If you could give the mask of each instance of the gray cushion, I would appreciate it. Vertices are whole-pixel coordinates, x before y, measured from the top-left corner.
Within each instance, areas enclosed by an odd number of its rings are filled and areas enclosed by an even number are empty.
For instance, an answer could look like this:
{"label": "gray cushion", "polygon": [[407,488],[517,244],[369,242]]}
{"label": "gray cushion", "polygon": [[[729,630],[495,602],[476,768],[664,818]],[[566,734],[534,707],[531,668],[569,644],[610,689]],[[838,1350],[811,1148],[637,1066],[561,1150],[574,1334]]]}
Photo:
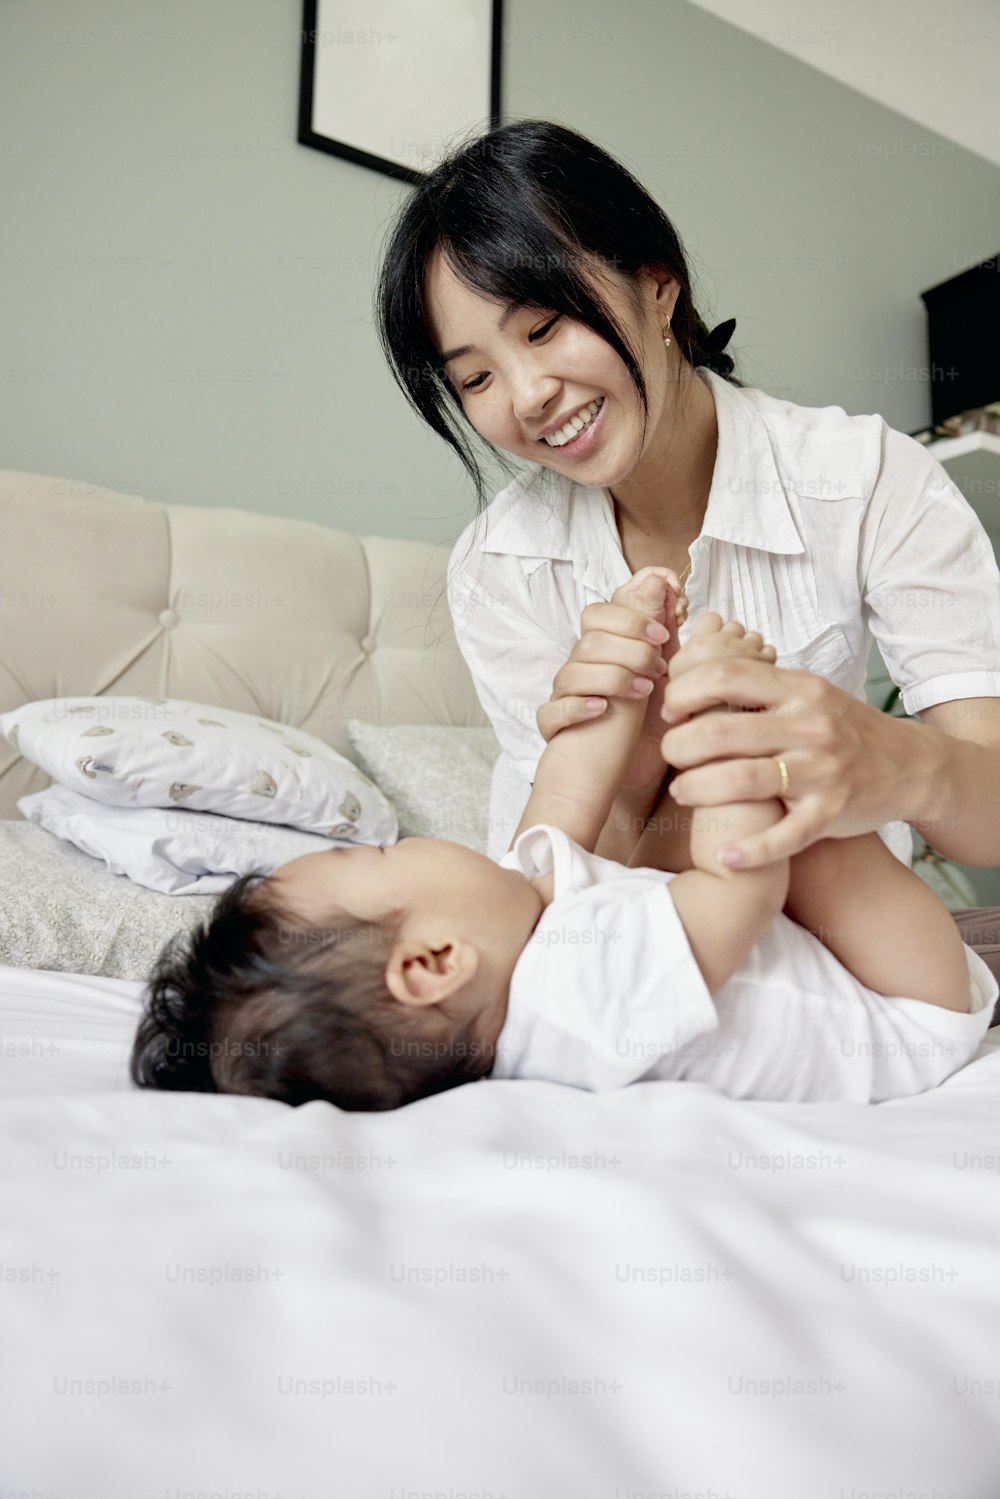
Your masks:
{"label": "gray cushion", "polygon": [[487,845],[490,792],[493,767],[500,747],[492,728],[443,725],[383,725],[349,719],[347,727],[357,762],[396,807],[400,837],[421,836],[450,840],[485,854]]}
{"label": "gray cushion", "polygon": [[175,932],[188,930],[211,911],[216,897],[199,895],[174,896],[155,892],[108,871],[103,863],[28,821],[2,821],[0,829],[0,963],[11,966],[62,971],[144,981],[162,947]]}

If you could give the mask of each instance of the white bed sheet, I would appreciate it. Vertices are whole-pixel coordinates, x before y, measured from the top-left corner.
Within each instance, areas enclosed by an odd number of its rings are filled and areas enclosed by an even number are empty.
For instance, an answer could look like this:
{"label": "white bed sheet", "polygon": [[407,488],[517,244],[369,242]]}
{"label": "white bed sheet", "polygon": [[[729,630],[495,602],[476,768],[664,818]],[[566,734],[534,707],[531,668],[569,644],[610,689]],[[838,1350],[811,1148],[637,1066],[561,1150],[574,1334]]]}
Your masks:
{"label": "white bed sheet", "polygon": [[997,1499],[1000,1474],[1000,1031],[990,1031],[975,1062],[930,1094],[877,1106],[734,1102],[697,1083],[651,1082],[601,1096],[524,1081],[480,1083],[385,1115],[346,1114],[320,1103],[294,1110],[265,1100],[139,1092],[123,1076],[141,985],[0,968],[0,1157],[2,1490],[70,1499],[171,1499],[195,1492],[227,1499],[411,1499],[415,1494],[457,1499],[645,1499],[824,1499]]}

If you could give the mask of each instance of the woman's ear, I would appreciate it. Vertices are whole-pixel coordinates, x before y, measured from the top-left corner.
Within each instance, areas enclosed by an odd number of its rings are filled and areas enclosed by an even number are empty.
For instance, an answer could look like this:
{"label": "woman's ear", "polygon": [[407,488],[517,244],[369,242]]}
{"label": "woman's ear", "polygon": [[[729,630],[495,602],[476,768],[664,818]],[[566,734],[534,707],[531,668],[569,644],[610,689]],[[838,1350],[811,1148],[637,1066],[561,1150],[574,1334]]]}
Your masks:
{"label": "woman's ear", "polygon": [[398,943],[386,967],[385,974],[386,987],[396,1000],[407,1005],[422,1006],[436,1004],[452,996],[473,978],[479,966],[479,952],[470,942],[458,940],[435,947],[413,938]]}

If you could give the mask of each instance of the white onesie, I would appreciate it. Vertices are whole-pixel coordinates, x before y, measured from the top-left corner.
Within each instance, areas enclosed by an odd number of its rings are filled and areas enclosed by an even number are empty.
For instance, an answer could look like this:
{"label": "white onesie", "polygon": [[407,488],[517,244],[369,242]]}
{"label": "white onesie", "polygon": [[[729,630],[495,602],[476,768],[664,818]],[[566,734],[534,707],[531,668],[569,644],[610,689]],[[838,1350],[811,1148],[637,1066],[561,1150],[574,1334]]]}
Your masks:
{"label": "white onesie", "polygon": [[973,1058],[991,1021],[999,985],[984,961],[966,945],[972,1009],[966,1014],[906,997],[887,997],[862,985],[816,937],[781,913],[762,935],[741,967],[714,996],[709,994],[668,887],[677,874],[648,868],[631,868],[587,852],[556,827],[541,824],[525,830],[499,864],[532,877],[554,871],[554,894],[512,971],[506,1020],[498,1038],[493,1078],[538,1078],[598,1091],[645,1079],[683,1079],[708,1083],[729,1096],[765,1100],[842,1100],[878,1102],[931,1089]]}

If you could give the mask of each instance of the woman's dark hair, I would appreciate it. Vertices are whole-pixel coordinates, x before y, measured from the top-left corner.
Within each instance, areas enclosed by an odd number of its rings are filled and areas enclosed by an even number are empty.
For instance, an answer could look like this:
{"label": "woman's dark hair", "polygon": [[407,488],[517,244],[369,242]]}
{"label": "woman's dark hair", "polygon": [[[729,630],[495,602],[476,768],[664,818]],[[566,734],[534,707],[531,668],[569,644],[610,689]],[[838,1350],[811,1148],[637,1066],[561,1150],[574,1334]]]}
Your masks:
{"label": "woman's dark hair", "polygon": [[309,927],[279,904],[259,871],[239,877],[218,899],[207,922],[165,944],[146,987],[146,1006],[137,1030],[130,1061],[131,1079],[141,1087],[263,1096],[295,1105],[322,1098],[346,1110],[386,1110],[485,1076],[493,1065],[492,1049],[475,1041],[472,1022],[459,1034],[442,1039],[430,1033],[422,1011],[395,1001],[386,989],[383,972],[399,927],[399,912],[377,924],[349,919],[323,928]]}
{"label": "woman's dark hair", "polygon": [[[596,288],[602,265],[623,275],[637,311],[642,307],[636,278],[642,269],[665,268],[681,285],[670,326],[681,354],[692,367],[706,366],[736,386],[733,358],[722,351],[736,325],[732,319],[709,332],[693,305],[689,269],[678,234],[662,209],[623,165],[592,141],[561,124],[531,119],[509,123],[454,149],[413,189],[393,228],[380,270],[377,293],[377,333],[394,377],[418,414],[453,448],[474,482],[480,511],[486,504],[486,485],[467,436],[470,428],[459,394],[444,372],[427,319],[425,274],[432,252],[438,247],[453,271],[474,289],[493,299],[557,311],[585,324],[607,341],[625,363],[648,421],[648,395],[637,357]],[[486,443],[506,471],[509,455]]]}

